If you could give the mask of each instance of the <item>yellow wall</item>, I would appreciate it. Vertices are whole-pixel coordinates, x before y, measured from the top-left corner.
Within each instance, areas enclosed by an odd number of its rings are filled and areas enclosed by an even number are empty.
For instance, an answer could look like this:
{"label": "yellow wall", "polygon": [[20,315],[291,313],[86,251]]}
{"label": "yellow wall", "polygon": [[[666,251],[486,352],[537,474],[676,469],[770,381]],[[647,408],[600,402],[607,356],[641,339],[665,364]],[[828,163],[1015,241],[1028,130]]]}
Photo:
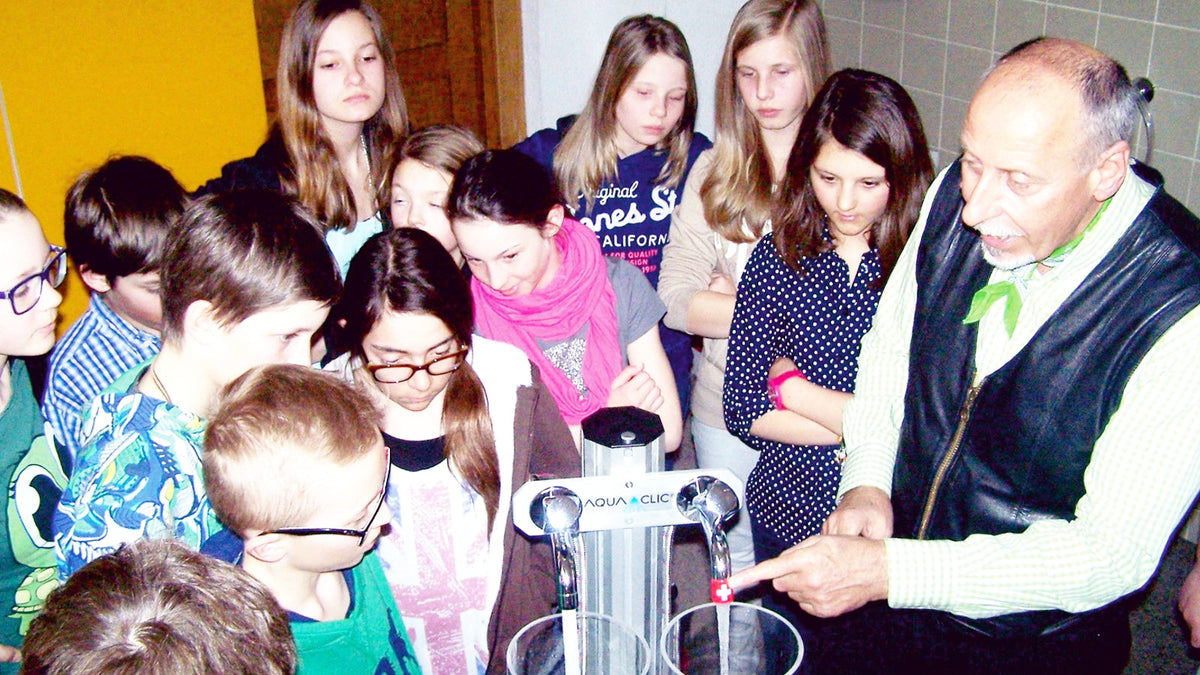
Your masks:
{"label": "yellow wall", "polygon": [[[14,192],[15,187],[15,180],[12,168],[12,159],[8,142],[8,135],[4,129],[4,123],[2,118],[0,118],[0,186],[4,187]],[[0,77],[0,99],[2,99],[3,93],[3,81]],[[0,46],[0,50],[4,49]]]}
{"label": "yellow wall", "polygon": [[[23,195],[53,243],[62,243],[63,200],[67,188],[80,172],[100,163],[113,154],[143,154],[168,167],[189,191],[218,173],[222,163],[251,154],[265,135],[266,124],[252,0],[206,0],[199,2],[151,0],[4,0],[3,26],[0,30],[0,79],[12,135],[12,149],[0,132],[0,186],[16,190],[11,151],[15,151]],[[73,274],[62,310],[62,330],[86,308],[86,291]]]}

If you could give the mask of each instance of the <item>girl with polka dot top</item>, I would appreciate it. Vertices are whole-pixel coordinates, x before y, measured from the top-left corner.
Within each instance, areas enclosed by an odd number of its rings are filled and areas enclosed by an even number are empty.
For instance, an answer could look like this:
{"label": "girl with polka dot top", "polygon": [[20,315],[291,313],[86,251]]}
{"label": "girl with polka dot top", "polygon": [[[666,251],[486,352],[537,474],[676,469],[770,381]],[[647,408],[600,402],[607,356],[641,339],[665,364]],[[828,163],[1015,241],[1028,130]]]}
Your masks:
{"label": "girl with polka dot top", "polygon": [[[827,79],[804,118],[790,158],[772,233],[765,236],[752,254],[738,286],[723,392],[726,427],[761,453],[746,488],[757,561],[770,559],[817,532],[833,508],[839,478],[842,407],[852,395],[861,340],[870,326],[884,284],[918,216],[923,197],[933,173],[920,119],[910,97],[899,84],[879,74],[845,69]],[[795,613],[796,605],[781,595],[765,598],[779,609]]]}

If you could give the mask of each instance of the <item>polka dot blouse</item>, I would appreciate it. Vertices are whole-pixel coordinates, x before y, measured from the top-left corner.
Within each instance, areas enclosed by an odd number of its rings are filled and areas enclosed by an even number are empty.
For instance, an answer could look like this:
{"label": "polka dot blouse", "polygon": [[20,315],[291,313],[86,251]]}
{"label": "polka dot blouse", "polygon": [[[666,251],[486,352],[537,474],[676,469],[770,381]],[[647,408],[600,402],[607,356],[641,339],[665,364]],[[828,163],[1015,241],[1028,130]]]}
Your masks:
{"label": "polka dot blouse", "polygon": [[797,446],[771,441],[750,434],[751,423],[774,408],[767,394],[767,371],[778,357],[790,357],[811,382],[837,391],[853,391],[861,340],[871,324],[881,292],[874,287],[881,274],[877,249],[871,249],[863,257],[851,285],[847,263],[832,250],[802,261],[807,273],[802,275],[790,269],[776,251],[770,234],[756,246],[737,289],[736,307],[730,337],[723,398],[727,429],[762,453],[747,482],[746,498],[756,538],[760,532],[775,540],[794,544],[816,533],[832,509],[841,471],[835,446]]}

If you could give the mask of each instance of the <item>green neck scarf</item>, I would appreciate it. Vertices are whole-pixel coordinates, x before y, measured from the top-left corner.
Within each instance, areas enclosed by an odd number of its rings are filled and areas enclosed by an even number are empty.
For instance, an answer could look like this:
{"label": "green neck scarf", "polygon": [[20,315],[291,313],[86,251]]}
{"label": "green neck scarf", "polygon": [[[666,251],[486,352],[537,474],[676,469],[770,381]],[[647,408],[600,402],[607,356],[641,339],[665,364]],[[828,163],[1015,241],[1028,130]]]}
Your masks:
{"label": "green neck scarf", "polygon": [[[1005,327],[1010,338],[1012,338],[1023,303],[1019,286],[1023,287],[1037,265],[1056,267],[1081,243],[1085,235],[1093,229],[1107,209],[1111,200],[1105,200],[1084,231],[1068,242],[1054,250],[1050,255],[1043,259],[1010,271],[1009,279],[986,285],[974,294],[967,316],[963,320],[964,325],[978,322],[985,315],[993,304],[1003,298],[1006,302],[1003,318]],[[1018,276],[1018,271],[1029,269],[1030,273],[1023,276]]]}

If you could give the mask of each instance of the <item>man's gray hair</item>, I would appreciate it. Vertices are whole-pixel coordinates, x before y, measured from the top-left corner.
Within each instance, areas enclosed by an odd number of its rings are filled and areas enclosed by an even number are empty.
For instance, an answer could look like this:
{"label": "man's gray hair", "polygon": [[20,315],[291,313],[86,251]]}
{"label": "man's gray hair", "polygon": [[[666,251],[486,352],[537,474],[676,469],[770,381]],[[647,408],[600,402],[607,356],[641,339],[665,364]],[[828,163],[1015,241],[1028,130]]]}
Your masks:
{"label": "man's gray hair", "polygon": [[1080,94],[1084,117],[1081,121],[1085,141],[1080,160],[1089,167],[1103,150],[1120,140],[1132,143],[1139,115],[1138,104],[1140,94],[1131,82],[1125,69],[1120,63],[1092,48],[1077,42],[1058,38],[1039,37],[1018,45],[1005,54],[987,71],[985,77],[998,68],[1010,64],[1037,64],[1072,82]]}

